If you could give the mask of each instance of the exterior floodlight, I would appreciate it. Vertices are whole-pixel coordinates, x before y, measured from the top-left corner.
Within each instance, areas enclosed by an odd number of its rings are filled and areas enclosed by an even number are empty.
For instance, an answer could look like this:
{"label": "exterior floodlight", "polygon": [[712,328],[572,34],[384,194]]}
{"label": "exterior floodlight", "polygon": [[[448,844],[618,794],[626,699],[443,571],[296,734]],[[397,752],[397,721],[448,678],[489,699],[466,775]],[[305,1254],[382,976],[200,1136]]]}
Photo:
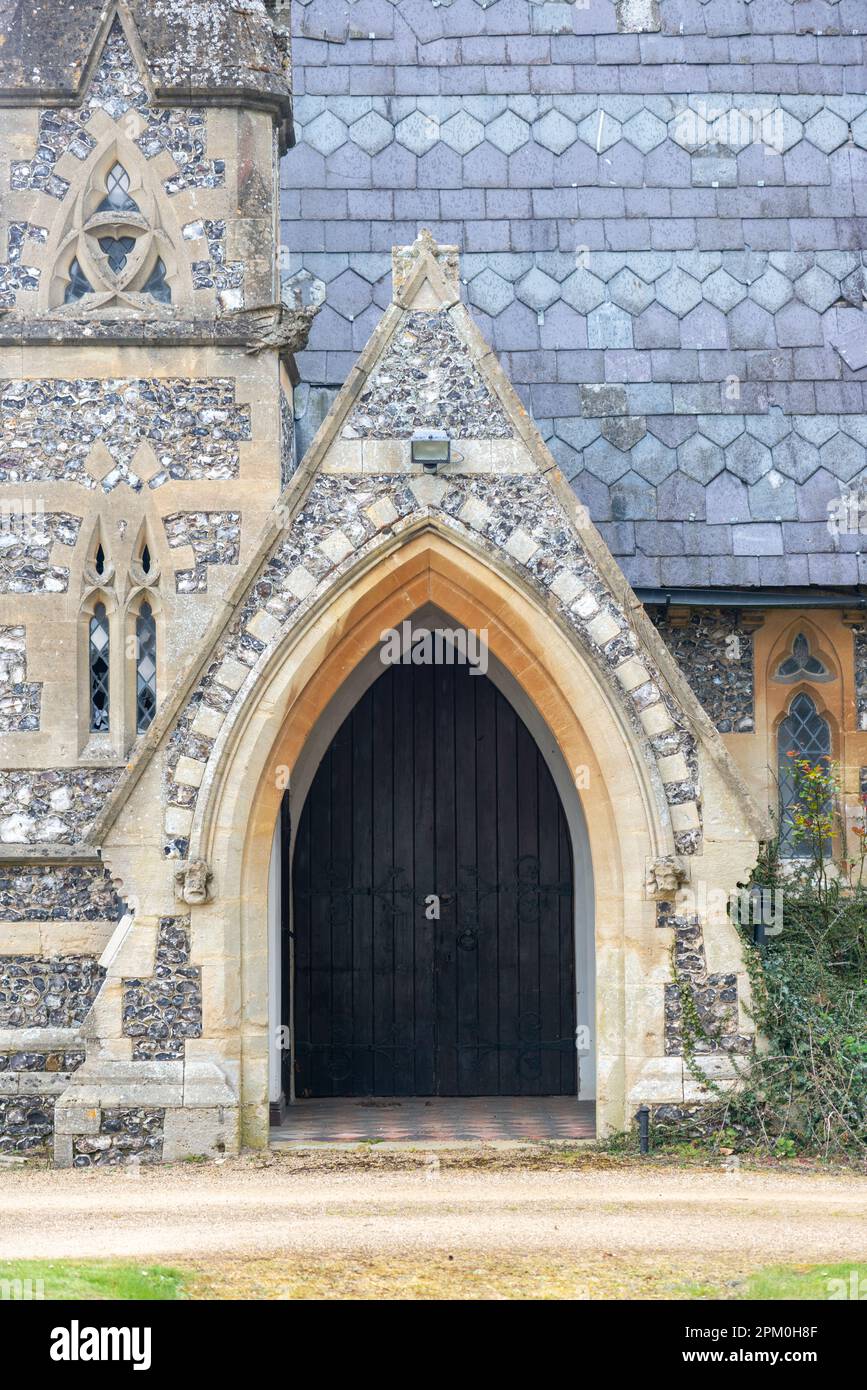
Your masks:
{"label": "exterior floodlight", "polygon": [[435,472],[439,465],[450,463],[451,449],[449,436],[445,431],[429,430],[427,431],[417,431],[413,434],[411,442],[411,457],[413,462],[422,464],[425,471]]}

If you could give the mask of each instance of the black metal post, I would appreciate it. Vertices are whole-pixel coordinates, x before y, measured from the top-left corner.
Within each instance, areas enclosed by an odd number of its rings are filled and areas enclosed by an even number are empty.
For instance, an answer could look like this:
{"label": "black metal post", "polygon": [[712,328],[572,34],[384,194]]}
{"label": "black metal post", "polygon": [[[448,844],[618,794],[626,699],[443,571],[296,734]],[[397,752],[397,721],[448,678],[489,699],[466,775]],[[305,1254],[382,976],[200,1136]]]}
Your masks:
{"label": "black metal post", "polygon": [[649,1151],[649,1126],[650,1112],[648,1106],[641,1106],[636,1113],[636,1117],[638,1122],[640,1153],[645,1156]]}
{"label": "black metal post", "polygon": [[766,943],[766,937],[764,915],[763,911],[760,906],[758,914],[753,913],[753,939],[756,946],[763,947]]}

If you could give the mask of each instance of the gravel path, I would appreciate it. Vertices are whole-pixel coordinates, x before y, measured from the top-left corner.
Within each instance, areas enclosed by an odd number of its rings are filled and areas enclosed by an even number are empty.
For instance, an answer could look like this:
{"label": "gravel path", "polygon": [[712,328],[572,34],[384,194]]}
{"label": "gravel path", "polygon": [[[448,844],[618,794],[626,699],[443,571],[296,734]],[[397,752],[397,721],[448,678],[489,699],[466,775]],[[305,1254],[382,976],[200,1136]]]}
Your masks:
{"label": "gravel path", "polygon": [[213,1253],[262,1256],[273,1252],[418,1255],[430,1251],[605,1253],[730,1255],[734,1250],[753,1264],[867,1259],[867,1178],[847,1175],[642,1169],[632,1165],[612,1171],[532,1171],[516,1164],[505,1170],[454,1170],[431,1154],[422,1168],[385,1171],[335,1169],[325,1161],[286,1159],[229,1161],[221,1165],[149,1169],[132,1178],[120,1171],[58,1172],[0,1168],[0,1259],[203,1256]]}

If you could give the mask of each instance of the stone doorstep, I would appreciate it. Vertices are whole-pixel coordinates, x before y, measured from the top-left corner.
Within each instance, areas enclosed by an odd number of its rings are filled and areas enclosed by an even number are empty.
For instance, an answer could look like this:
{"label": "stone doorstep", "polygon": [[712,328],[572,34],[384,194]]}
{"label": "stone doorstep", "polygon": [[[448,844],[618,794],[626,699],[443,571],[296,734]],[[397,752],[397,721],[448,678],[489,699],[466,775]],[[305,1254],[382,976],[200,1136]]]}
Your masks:
{"label": "stone doorstep", "polygon": [[[559,1138],[523,1139],[476,1139],[442,1140],[415,1139],[386,1141],[378,1141],[375,1145],[375,1152],[415,1152],[469,1150],[494,1150],[508,1152],[554,1148],[594,1145],[597,1141],[595,1137],[573,1137],[566,1139]],[[286,1137],[279,1128],[272,1128],[269,1132],[269,1147],[297,1152],[314,1151],[342,1152],[347,1151],[366,1153],[371,1151],[370,1141],[293,1140]]]}

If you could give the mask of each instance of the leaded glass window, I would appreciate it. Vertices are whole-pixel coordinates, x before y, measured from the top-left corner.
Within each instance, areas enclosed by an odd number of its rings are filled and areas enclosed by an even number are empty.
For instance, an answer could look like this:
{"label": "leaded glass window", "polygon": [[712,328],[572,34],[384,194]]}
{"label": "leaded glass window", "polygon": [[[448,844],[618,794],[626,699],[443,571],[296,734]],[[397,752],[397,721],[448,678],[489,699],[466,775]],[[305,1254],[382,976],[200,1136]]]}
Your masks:
{"label": "leaded glass window", "polygon": [[171,290],[166,280],[166,268],[162,259],[158,257],[154,267],[141,289],[142,293],[150,294],[153,298],[160,302],[167,303],[171,302]]}
{"label": "leaded glass window", "polygon": [[93,288],[81,268],[78,258],[74,257],[69,267],[69,280],[64,295],[64,303],[74,302],[80,299],[86,294],[93,292]]}
{"label": "leaded glass window", "polygon": [[90,689],[90,731],[95,732],[109,732],[109,704],[109,653],[110,647],[108,618],[104,604],[97,603],[89,624],[89,642],[88,646]]}
{"label": "leaded glass window", "polygon": [[791,655],[782,661],[775,672],[774,679],[781,682],[792,682],[799,679],[822,681],[832,679],[832,675],[822,661],[810,652],[808,640],[802,632],[794,638]]}
{"label": "leaded glass window", "polygon": [[116,162],[109,171],[106,180],[106,194],[96,210],[98,212],[127,211],[139,211],[138,206],[129,193],[130,178],[128,173],[120,163]]}
{"label": "leaded glass window", "polygon": [[136,237],[128,235],[123,235],[119,237],[103,236],[98,238],[98,245],[107,259],[110,268],[114,273],[118,273],[125,267],[128,256],[135,247]]}
{"label": "leaded glass window", "polygon": [[[796,835],[793,819],[797,807],[793,761],[799,757],[828,766],[831,752],[831,737],[829,723],[819,714],[811,697],[803,692],[793,698],[788,714],[779,727],[778,746],[780,813],[780,851],[783,857],[792,858],[808,857],[812,851],[810,845]],[[826,853],[832,848],[828,842]]]}
{"label": "leaded glass window", "polygon": [[136,647],[137,653],[136,676],[136,727],[139,734],[148,728],[154,717],[156,708],[156,625],[151,606],[145,601],[141,605],[136,622]]}

